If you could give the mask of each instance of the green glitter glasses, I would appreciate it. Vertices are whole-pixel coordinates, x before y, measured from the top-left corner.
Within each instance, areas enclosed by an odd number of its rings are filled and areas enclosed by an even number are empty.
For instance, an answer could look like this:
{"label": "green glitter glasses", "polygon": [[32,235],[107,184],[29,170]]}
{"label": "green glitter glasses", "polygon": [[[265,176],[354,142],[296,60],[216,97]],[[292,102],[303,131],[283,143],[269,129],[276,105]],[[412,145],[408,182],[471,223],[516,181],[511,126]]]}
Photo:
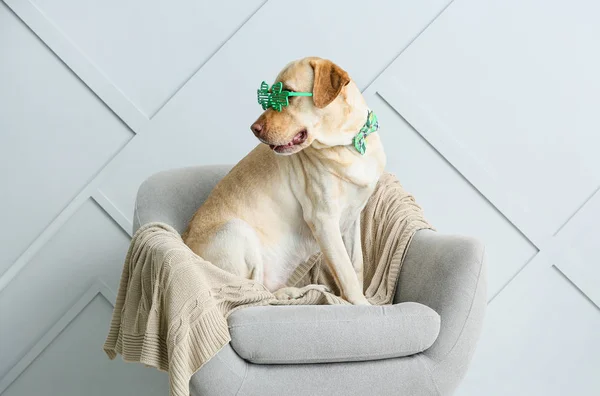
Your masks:
{"label": "green glitter glasses", "polygon": [[264,80],[257,91],[258,103],[262,106],[263,110],[267,110],[270,107],[277,111],[281,111],[284,106],[289,106],[289,96],[312,96],[312,92],[295,92],[283,90],[283,82],[278,82],[272,85],[270,89],[267,83]]}

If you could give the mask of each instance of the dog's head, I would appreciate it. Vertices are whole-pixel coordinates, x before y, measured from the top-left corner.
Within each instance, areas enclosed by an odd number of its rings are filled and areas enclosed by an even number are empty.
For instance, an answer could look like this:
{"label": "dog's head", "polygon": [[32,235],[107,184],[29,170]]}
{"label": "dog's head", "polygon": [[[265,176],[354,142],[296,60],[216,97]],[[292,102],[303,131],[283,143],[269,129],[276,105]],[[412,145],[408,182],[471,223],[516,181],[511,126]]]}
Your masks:
{"label": "dog's head", "polygon": [[331,61],[315,57],[310,57],[291,62],[281,71],[274,82],[283,82],[283,90],[298,92],[312,92],[312,97],[304,96],[289,96],[289,106],[285,106],[279,111],[269,108],[251,125],[251,130],[260,141],[270,146],[277,154],[288,155],[296,153],[311,145],[318,148],[350,144],[353,137],[364,123],[367,115],[367,105],[358,88],[345,71]]}

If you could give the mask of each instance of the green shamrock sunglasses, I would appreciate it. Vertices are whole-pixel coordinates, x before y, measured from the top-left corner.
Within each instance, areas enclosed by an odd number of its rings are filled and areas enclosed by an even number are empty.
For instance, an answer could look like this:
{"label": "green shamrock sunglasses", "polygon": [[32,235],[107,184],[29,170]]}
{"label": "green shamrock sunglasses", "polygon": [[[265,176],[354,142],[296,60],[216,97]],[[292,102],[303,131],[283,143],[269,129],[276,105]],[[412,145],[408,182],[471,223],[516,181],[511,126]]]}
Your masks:
{"label": "green shamrock sunglasses", "polygon": [[272,85],[270,89],[267,83],[264,80],[257,91],[258,103],[262,106],[263,110],[267,110],[270,107],[277,111],[281,111],[284,106],[289,106],[289,96],[312,96],[312,92],[296,92],[283,90],[283,82],[278,82]]}

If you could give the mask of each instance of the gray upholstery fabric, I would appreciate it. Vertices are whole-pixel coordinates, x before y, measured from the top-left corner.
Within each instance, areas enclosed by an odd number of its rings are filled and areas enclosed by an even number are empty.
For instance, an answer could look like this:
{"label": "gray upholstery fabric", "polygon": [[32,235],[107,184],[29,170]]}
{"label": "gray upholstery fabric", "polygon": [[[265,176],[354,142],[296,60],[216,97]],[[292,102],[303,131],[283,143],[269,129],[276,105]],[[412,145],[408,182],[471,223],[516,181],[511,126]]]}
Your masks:
{"label": "gray upholstery fabric", "polygon": [[422,354],[428,358],[432,377],[441,394],[449,394],[453,391],[465,374],[474,351],[481,331],[487,300],[487,278],[485,249],[482,243],[472,238],[452,235],[441,235],[430,230],[422,230],[416,234],[407,253],[401,272],[397,291],[394,302],[412,301],[427,305],[439,313],[442,319],[440,333],[434,345]]}
{"label": "gray upholstery fabric", "polygon": [[[205,396],[209,395],[222,396],[291,396],[295,395],[304,396],[422,396],[439,395],[429,376],[427,361],[422,354],[399,358],[360,362],[286,365],[272,365],[245,363],[244,369],[234,366],[228,367],[234,363],[245,362],[227,346],[192,377],[190,388],[192,396]],[[227,372],[230,383],[219,382],[210,376],[217,372]],[[227,358],[221,358],[222,354]]]}
{"label": "gray upholstery fabric", "polygon": [[430,308],[418,303],[407,302],[388,306],[300,306],[252,307],[236,311],[229,317],[229,327],[232,338],[231,346],[240,357],[252,363],[273,364],[285,364],[314,363],[375,360],[412,355],[430,347],[438,336],[440,325],[440,316]]}
{"label": "gray upholstery fabric", "polygon": [[[441,316],[440,332],[434,344],[423,352],[404,357],[356,362],[296,364],[255,364],[241,358],[228,344],[193,376],[190,384],[192,396],[293,395],[335,396],[370,395],[402,395],[411,396],[452,394],[466,373],[480,333],[486,305],[486,273],[484,247],[478,240],[465,237],[439,234],[426,229],[416,233],[405,257],[394,302],[417,302],[431,308]],[[182,169],[164,172],[154,175],[140,186],[134,218],[134,231],[141,224],[152,221],[164,221],[182,232],[194,212],[217,182],[231,167],[214,166]],[[320,307],[306,307],[314,310]]]}
{"label": "gray upholstery fabric", "polygon": [[141,225],[151,221],[158,221],[166,223],[175,228],[178,232],[183,233],[196,210],[208,196],[210,192],[218,182],[232,167],[227,165],[182,168],[160,172],[150,177],[140,185],[136,199],[133,226],[134,233]]}

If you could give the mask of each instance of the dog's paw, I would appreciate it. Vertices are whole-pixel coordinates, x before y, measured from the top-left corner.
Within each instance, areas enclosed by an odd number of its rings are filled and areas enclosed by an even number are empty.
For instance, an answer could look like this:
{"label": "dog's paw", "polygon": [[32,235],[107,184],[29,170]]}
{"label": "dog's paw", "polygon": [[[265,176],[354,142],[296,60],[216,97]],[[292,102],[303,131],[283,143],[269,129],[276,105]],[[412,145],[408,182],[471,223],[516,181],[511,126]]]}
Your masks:
{"label": "dog's paw", "polygon": [[300,288],[294,287],[285,287],[278,290],[273,293],[276,299],[281,300],[288,300],[297,299],[303,297],[308,291],[314,290],[323,293],[331,292],[327,286],[314,284],[316,285],[308,285],[304,287]]}
{"label": "dog's paw", "polygon": [[317,291],[324,293],[330,292],[331,291],[327,286],[323,285],[316,284],[312,284],[304,287],[300,290],[303,290],[303,294],[310,290],[314,290]]}
{"label": "dog's paw", "polygon": [[364,295],[360,295],[352,297],[348,297],[347,300],[348,301],[354,305],[371,305]]}
{"label": "dog's paw", "polygon": [[276,299],[281,300],[289,300],[296,299],[301,297],[305,294],[304,293],[301,289],[293,287],[286,287],[276,291],[273,293]]}

